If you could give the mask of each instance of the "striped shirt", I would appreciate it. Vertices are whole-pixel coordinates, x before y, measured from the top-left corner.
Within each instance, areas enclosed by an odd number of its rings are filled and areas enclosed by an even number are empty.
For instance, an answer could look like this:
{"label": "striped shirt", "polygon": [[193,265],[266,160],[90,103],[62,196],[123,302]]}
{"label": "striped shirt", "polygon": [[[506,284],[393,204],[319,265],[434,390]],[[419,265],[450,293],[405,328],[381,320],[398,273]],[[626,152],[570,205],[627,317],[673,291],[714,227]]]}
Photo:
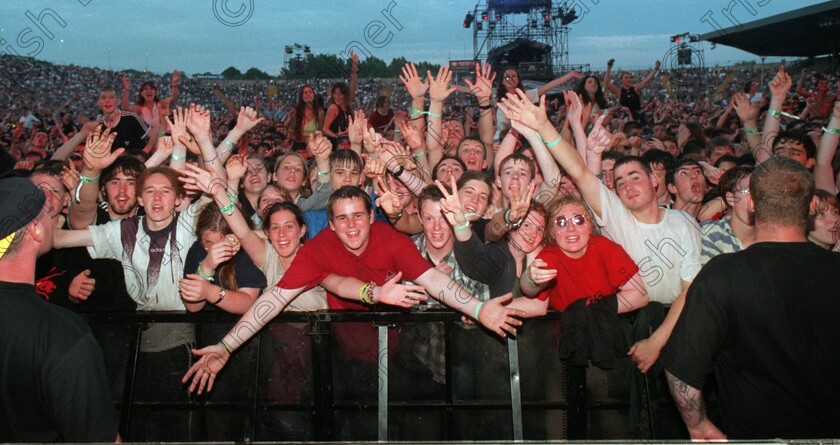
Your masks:
{"label": "striped shirt", "polygon": [[702,234],[701,245],[701,264],[705,265],[710,259],[718,255],[726,253],[733,253],[742,250],[744,246],[731,229],[730,221],[731,217],[727,216],[717,221],[708,221],[701,223]]}

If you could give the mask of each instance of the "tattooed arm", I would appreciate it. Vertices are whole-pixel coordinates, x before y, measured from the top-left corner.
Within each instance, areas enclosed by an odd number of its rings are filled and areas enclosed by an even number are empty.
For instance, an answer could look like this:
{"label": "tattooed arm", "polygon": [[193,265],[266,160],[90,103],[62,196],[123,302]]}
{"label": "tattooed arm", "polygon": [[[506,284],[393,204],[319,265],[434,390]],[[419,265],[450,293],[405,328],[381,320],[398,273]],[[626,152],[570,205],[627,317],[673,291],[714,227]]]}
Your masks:
{"label": "tattooed arm", "polygon": [[708,418],[703,398],[702,391],[693,387],[676,377],[666,370],[666,373],[669,389],[690,434],[691,440],[726,440],[726,435],[717,428]]}

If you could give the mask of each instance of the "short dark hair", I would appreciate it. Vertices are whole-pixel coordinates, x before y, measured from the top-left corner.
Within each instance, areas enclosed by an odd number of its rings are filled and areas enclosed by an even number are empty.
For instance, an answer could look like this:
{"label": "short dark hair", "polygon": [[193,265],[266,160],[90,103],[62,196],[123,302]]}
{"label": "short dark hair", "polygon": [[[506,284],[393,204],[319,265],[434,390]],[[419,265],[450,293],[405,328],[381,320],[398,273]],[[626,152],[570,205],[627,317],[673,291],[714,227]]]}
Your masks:
{"label": "short dark hair", "polygon": [[763,163],[753,171],[750,186],[750,192],[755,208],[756,225],[765,224],[802,228],[804,234],[807,227],[811,200],[815,193],[815,182],[812,174],[800,163],[786,157],[773,157]]}
{"label": "short dark hair", "polygon": [[815,158],[817,149],[813,140],[804,130],[785,130],[778,133],[773,145],[774,152],[779,145],[784,142],[790,142],[802,144],[806,151],[807,159]]}
{"label": "short dark hair", "polygon": [[[641,157],[634,155],[626,155],[617,160],[614,166],[614,170],[616,170],[620,167],[624,165],[632,163],[636,163],[640,164],[643,169],[648,175],[652,175],[652,169],[650,165]],[[655,151],[651,150],[649,151]]]}
{"label": "short dark hair", "polygon": [[438,176],[438,171],[443,161],[448,160],[453,160],[457,162],[461,167],[465,174],[467,172],[467,168],[464,162],[459,158],[449,155],[444,155],[440,160],[434,168],[432,172],[432,180],[436,180]]}
{"label": "short dark hair", "polygon": [[732,142],[728,139],[722,136],[718,136],[711,139],[707,142],[707,149],[711,152],[714,148],[726,146],[732,148],[734,153],[734,147]]}
{"label": "short dark hair", "polygon": [[731,207],[726,199],[726,193],[735,193],[743,180],[745,178],[751,175],[755,167],[751,166],[742,165],[732,168],[724,173],[719,180],[718,189],[719,196],[724,198],[724,202],[727,207]]}
{"label": "short dark hair", "polygon": [[689,158],[681,158],[674,164],[673,168],[667,170],[666,175],[666,184],[675,184],[675,175],[676,171],[683,167],[687,165],[694,166],[702,170],[702,166],[698,162],[693,159]]}
{"label": "short dark hair", "polygon": [[[340,188],[332,193],[328,201],[327,208],[328,221],[332,221],[334,217],[334,212],[333,207],[334,203],[340,200],[347,200],[358,199],[362,200],[368,213],[372,212],[373,208],[370,197],[365,191],[358,187],[348,185]],[[349,150],[341,150],[344,151],[351,151]]]}
{"label": "short dark hair", "polygon": [[656,149],[652,149],[644,153],[640,158],[647,163],[652,170],[656,166],[661,166],[664,170],[669,171],[673,169],[676,164],[676,158],[671,153]]}
{"label": "short dark hair", "polygon": [[536,168],[534,163],[532,159],[526,155],[519,153],[513,153],[502,160],[499,164],[499,171],[496,172],[497,175],[501,175],[505,165],[508,163],[518,161],[525,163],[528,167],[532,180],[536,175]]}

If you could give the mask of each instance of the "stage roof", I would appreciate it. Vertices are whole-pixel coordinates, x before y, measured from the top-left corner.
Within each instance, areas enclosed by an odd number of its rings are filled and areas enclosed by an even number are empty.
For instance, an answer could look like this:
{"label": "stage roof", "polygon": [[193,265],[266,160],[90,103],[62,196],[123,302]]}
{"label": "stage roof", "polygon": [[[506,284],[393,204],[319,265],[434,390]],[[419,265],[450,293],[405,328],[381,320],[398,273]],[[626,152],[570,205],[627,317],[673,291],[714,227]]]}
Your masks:
{"label": "stage roof", "polygon": [[[809,57],[830,54],[836,51],[840,45],[840,0],[833,0],[827,2],[796,10],[737,26],[722,29],[698,36],[701,40],[734,47],[761,56]],[[732,22],[723,15],[715,14],[709,18],[714,19],[719,27]],[[740,4],[731,10],[731,15],[735,18],[748,14]]]}

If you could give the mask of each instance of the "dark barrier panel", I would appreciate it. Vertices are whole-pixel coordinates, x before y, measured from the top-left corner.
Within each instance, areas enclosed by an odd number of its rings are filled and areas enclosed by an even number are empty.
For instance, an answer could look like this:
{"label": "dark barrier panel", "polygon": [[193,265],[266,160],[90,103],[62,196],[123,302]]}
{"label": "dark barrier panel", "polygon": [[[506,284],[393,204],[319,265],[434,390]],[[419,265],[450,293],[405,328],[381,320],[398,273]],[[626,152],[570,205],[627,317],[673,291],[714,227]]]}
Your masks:
{"label": "dark barrier panel", "polygon": [[[137,441],[400,441],[623,439],[634,437],[628,429],[629,402],[633,363],[624,358],[613,371],[567,365],[558,358],[559,313],[527,321],[515,340],[505,341],[477,326],[462,323],[459,313],[427,311],[406,313],[393,312],[361,313],[344,312],[284,313],[235,354],[217,379],[210,395],[191,396],[179,381],[192,361],[188,344],[160,350],[161,339],[194,338],[196,348],[218,342],[238,318],[226,313],[84,314],[104,350],[124,440]],[[642,436],[649,437],[647,402],[639,407]]]}

